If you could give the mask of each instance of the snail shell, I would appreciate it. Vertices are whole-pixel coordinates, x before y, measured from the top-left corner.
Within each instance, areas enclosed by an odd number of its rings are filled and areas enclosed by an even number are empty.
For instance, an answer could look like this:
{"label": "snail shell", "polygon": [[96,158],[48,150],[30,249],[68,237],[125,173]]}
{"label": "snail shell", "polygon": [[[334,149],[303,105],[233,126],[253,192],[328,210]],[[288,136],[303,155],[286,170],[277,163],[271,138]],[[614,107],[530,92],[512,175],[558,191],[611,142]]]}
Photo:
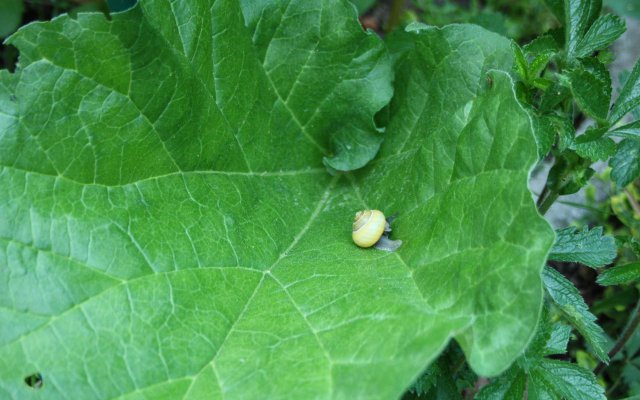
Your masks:
{"label": "snail shell", "polygon": [[353,225],[352,237],[354,242],[361,247],[367,248],[376,244],[380,239],[385,231],[387,224],[384,214],[378,210],[366,210],[356,213]]}

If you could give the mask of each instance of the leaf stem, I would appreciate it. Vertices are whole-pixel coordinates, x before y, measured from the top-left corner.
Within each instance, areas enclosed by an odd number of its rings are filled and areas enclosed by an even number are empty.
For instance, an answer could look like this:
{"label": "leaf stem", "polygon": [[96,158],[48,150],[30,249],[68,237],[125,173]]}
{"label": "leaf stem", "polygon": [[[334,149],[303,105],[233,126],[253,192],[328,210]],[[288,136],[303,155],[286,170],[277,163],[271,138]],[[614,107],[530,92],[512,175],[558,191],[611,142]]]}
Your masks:
{"label": "leaf stem", "polygon": [[539,208],[542,203],[548,194],[549,193],[549,189],[546,183],[545,184],[541,192],[538,197],[536,204],[537,207]]}
{"label": "leaf stem", "polygon": [[548,192],[544,199],[539,199],[538,210],[541,215],[545,215],[546,213],[553,204],[558,198],[559,197],[559,193],[554,191],[548,191]]}
{"label": "leaf stem", "polygon": [[403,10],[404,10],[405,0],[393,0],[392,2],[390,14],[385,31],[390,32],[394,30],[400,23]]}
{"label": "leaf stem", "polygon": [[[613,347],[608,353],[610,360],[622,349],[629,339],[630,339],[640,323],[640,298],[630,316],[629,322],[628,322],[621,335],[618,339]],[[594,374],[598,376],[606,366],[606,363],[600,362],[594,370]]]}

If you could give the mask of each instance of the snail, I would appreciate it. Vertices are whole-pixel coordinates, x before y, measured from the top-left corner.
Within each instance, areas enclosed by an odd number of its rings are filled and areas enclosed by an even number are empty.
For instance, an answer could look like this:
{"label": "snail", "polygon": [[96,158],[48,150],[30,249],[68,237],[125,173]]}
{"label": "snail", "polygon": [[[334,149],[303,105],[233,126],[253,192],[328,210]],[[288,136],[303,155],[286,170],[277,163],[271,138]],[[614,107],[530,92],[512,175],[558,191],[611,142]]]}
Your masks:
{"label": "snail", "polygon": [[388,238],[391,231],[390,224],[394,217],[387,219],[381,211],[377,210],[364,210],[356,213],[353,224],[352,237],[353,241],[360,247],[367,248],[374,246],[378,249],[393,252],[402,244],[402,240],[392,240]]}

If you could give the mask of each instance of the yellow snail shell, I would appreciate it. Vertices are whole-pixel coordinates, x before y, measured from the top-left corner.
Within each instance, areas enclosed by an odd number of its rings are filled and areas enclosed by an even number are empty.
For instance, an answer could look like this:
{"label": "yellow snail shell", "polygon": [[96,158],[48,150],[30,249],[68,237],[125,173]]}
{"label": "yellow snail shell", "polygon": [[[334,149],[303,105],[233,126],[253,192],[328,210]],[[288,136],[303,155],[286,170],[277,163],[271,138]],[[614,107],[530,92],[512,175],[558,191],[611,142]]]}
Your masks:
{"label": "yellow snail shell", "polygon": [[385,231],[385,229],[387,222],[383,213],[378,210],[366,210],[356,213],[353,225],[352,239],[360,247],[367,248],[376,244],[380,239]]}

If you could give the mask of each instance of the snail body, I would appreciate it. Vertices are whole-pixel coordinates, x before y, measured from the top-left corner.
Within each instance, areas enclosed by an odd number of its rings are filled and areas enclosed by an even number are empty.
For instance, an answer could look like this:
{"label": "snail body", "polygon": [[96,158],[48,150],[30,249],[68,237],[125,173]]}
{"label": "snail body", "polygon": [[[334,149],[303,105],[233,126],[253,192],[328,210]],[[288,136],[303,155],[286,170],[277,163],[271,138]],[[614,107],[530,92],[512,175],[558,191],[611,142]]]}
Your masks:
{"label": "snail body", "polygon": [[353,224],[352,237],[353,241],[360,247],[367,248],[373,246],[380,240],[388,226],[385,216],[380,210],[366,210],[356,213]]}

